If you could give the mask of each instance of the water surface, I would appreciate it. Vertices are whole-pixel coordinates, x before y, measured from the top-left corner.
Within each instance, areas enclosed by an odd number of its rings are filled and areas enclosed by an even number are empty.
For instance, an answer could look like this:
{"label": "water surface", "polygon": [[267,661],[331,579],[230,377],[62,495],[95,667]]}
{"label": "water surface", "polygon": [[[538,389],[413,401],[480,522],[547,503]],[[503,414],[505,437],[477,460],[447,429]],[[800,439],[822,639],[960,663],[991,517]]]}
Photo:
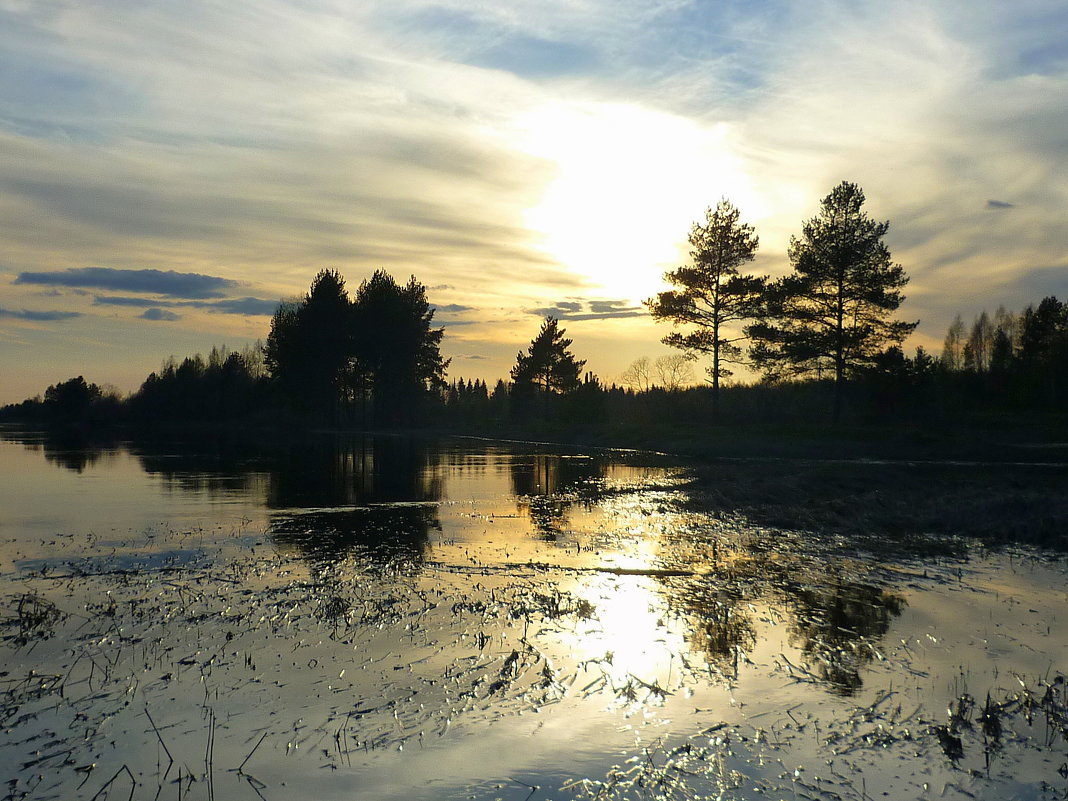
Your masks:
{"label": "water surface", "polygon": [[[1063,559],[1023,548],[989,551],[964,540],[870,542],[800,525],[772,526],[707,502],[709,486],[694,487],[688,466],[668,457],[479,441],[320,436],[301,441],[113,442],[103,447],[10,431],[0,441],[0,587],[3,606],[3,770],[12,798],[736,798],[1055,798],[1067,790],[1063,674],[1068,668],[1068,640],[1060,627],[1067,594]],[[854,477],[862,465],[837,466]]]}

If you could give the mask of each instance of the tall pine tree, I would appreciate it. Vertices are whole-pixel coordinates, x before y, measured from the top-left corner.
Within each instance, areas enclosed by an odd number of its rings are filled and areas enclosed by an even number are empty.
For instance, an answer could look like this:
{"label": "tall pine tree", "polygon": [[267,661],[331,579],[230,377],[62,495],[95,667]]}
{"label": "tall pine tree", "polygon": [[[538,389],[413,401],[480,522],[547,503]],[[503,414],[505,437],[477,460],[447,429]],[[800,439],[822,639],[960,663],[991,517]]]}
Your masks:
{"label": "tall pine tree", "polygon": [[733,325],[754,316],[764,283],[763,279],[739,272],[742,266],[753,260],[759,241],[752,226],[740,222],[740,211],[723,198],[715,208],[707,210],[705,224],[694,224],[689,235],[691,263],[665,274],[665,279],[680,289],[662,292],[645,303],[654,319],[687,327],[686,331],[674,331],[663,338],[662,342],[692,355],[709,354],[713,361],[709,369],[713,391],[713,414],[718,417],[720,379],[732,374],[724,363],[740,363],[744,352],[737,343],[744,338],[744,332]]}
{"label": "tall pine tree", "polygon": [[858,185],[843,181],[822,200],[818,214],[803,224],[801,236],[791,238],[788,254],[795,272],[768,286],[762,318],[746,330],[755,341],[750,353],[755,365],[770,379],[817,374],[829,366],[833,371],[835,388],[833,414],[835,421],[840,419],[845,383],[855,372],[874,363],[875,357],[888,345],[899,344],[918,324],[891,319],[904,299],[901,290],[909,281],[901,266],[892,262],[890,252],[883,240],[890,223],[872,220],[862,209],[865,197]]}

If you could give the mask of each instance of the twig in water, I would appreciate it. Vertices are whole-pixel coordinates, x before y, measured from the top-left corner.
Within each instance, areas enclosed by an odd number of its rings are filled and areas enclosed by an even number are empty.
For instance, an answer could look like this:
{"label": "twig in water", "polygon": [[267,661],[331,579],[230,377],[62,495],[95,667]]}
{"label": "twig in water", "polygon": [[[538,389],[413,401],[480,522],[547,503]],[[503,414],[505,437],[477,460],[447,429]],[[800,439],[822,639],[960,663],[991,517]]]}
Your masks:
{"label": "twig in water", "polygon": [[161,735],[159,730],[151,716],[147,706],[146,705],[145,712],[146,716],[149,720],[156,735],[162,747],[170,760],[171,765],[174,765],[174,760]]}
{"label": "twig in water", "polygon": [[209,801],[214,801],[213,762],[213,754],[215,735],[215,724],[216,720],[214,710],[209,708],[209,724],[205,755],[205,767],[207,775]]}
{"label": "twig in water", "polygon": [[136,779],[126,764],[123,764],[116,772],[97,792],[89,801],[94,801],[102,795],[120,775],[124,770],[129,777],[131,782],[129,801],[132,801],[137,784]]}
{"label": "twig in water", "polygon": [[262,742],[266,737],[268,733],[266,731],[262,733],[260,738],[256,744],[240,765],[236,769],[236,773],[242,774],[244,767],[251,758]]}

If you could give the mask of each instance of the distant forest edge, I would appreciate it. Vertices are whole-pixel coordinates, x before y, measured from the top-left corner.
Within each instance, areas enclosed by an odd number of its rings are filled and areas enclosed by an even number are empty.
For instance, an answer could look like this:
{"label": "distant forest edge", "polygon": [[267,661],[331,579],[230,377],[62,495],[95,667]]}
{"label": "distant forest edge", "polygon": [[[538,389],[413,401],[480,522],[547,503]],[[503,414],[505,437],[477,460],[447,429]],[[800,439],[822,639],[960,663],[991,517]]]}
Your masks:
{"label": "distant forest edge", "polygon": [[[439,352],[445,329],[433,326],[434,308],[416,277],[403,284],[379,270],[350,296],[339,271],[320,271],[301,301],[279,304],[266,341],[236,352],[217,346],[208,354],[168,360],[127,398],[76,377],[48,387],[43,396],[0,408],[0,421],[91,429],[114,425],[320,426],[363,429],[428,428],[487,434],[586,431],[627,442],[655,440],[657,434],[724,430],[743,425],[822,427],[843,423],[877,428],[1035,426],[1060,435],[1068,396],[1068,305],[1050,296],[1016,314],[1000,308],[991,316],[985,309],[968,328],[958,314],[937,358],[918,348],[910,358],[900,345],[917,324],[894,319],[908,278],[882,242],[890,223],[874,221],[863,211],[864,194],[856,185],[844,181],[822,200],[819,211],[789,243],[790,274],[775,280],[742,272],[757,250],[758,237],[730,202],[724,199],[690,230],[690,262],[664,276],[673,288],[645,301],[653,319],[672,325],[662,340],[679,352],[657,360],[635,359],[618,383],[607,384],[583,367],[558,320],[548,316],[509,372],[491,387],[483,380],[447,379],[448,362]],[[761,373],[759,382],[729,385],[730,366],[743,364]],[[708,380],[694,386],[694,363],[705,359]]]}

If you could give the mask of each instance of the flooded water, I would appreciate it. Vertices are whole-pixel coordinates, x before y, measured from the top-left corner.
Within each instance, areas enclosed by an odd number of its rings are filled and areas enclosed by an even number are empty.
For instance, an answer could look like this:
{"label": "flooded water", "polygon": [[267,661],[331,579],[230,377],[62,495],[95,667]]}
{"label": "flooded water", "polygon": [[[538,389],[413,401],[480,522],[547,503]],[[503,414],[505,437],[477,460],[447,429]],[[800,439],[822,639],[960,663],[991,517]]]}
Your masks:
{"label": "flooded water", "polygon": [[[319,437],[297,442],[114,443],[95,447],[11,431],[0,436],[1,767],[8,799],[765,799],[1063,798],[1068,792],[1068,636],[1065,626],[1068,569],[1062,557],[1018,547],[987,550],[965,539],[850,537],[715,504],[716,481],[694,482],[691,467],[669,457],[466,440]],[[777,468],[787,474],[830,467],[798,462]],[[841,463],[832,468],[854,478],[865,466]]]}

